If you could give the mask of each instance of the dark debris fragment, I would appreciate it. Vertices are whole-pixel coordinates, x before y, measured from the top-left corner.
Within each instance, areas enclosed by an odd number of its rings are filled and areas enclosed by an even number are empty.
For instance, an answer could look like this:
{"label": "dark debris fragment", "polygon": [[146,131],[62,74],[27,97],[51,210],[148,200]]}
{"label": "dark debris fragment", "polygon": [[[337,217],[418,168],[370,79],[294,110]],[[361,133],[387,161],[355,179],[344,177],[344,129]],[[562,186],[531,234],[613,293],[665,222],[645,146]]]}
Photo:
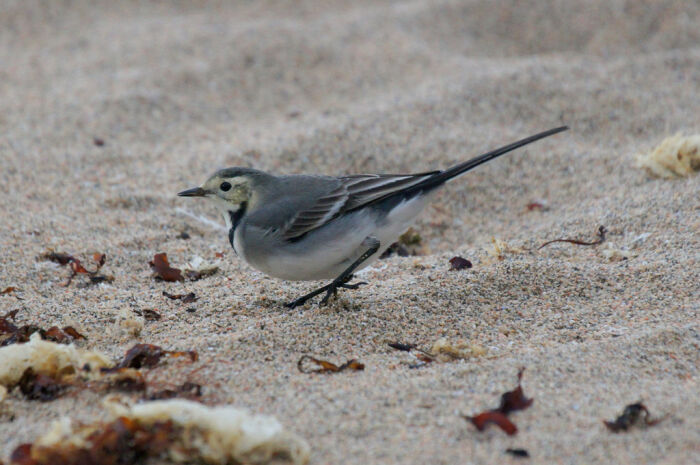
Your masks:
{"label": "dark debris fragment", "polygon": [[162,295],[172,300],[179,300],[184,303],[191,303],[197,301],[198,299],[195,293],[191,292],[186,294],[171,294],[163,290]]}
{"label": "dark debris fragment", "polygon": [[[296,364],[300,372],[305,373],[335,373],[347,370],[356,371],[360,371],[364,370],[364,364],[361,363],[354,359],[349,360],[343,364],[339,366],[327,361],[314,358],[308,355],[303,355]],[[310,361],[321,368],[316,369],[312,369],[304,366],[306,361]]]}
{"label": "dark debris fragment", "polygon": [[507,448],[505,452],[515,457],[522,458],[529,458],[530,456],[527,450],[522,448]]}
{"label": "dark debris fragment", "polygon": [[199,384],[191,382],[186,382],[172,389],[165,389],[151,393],[146,398],[149,400],[160,400],[176,398],[196,399],[202,396],[202,386]]}
{"label": "dark debris fragment", "polygon": [[146,321],[157,321],[161,319],[162,318],[161,314],[156,311],[152,309],[135,309],[134,312],[135,313],[140,316],[143,316]]}
{"label": "dark debris fragment", "polygon": [[450,266],[450,270],[458,270],[469,269],[473,267],[472,263],[468,260],[458,256],[455,256],[449,260]]}
{"label": "dark debris fragment", "polygon": [[651,419],[650,413],[645,405],[640,401],[626,406],[622,414],[613,421],[604,421],[604,423],[608,429],[614,432],[619,432],[626,431],[634,426],[641,427],[648,427],[657,425],[666,418]]}
{"label": "dark debris fragment", "polygon": [[418,346],[415,344],[407,344],[396,342],[392,343],[388,343],[388,346],[396,350],[410,352],[411,350],[416,348]]}

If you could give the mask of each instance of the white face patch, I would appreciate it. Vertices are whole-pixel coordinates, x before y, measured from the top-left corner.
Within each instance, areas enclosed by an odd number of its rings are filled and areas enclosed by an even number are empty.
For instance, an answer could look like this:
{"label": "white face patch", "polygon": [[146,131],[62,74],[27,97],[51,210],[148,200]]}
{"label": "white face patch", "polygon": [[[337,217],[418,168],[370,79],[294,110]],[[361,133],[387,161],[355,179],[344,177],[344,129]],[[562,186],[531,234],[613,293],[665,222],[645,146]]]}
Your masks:
{"label": "white face patch", "polygon": [[209,194],[205,198],[214,204],[218,210],[220,210],[223,215],[225,219],[227,229],[231,229],[232,225],[230,212],[235,212],[240,208],[240,204],[235,204],[225,200],[221,198],[214,194]]}

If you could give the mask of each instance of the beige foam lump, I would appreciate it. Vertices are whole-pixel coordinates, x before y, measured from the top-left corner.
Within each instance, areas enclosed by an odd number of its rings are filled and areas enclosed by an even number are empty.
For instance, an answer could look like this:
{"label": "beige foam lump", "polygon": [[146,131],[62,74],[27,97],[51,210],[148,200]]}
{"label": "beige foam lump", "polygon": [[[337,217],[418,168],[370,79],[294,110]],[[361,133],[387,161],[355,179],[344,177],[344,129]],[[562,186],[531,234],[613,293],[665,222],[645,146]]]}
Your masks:
{"label": "beige foam lump", "polygon": [[32,368],[35,372],[53,376],[75,373],[86,365],[90,367],[91,371],[104,367],[112,366],[112,362],[102,354],[78,348],[74,345],[65,345],[43,340],[37,332],[30,336],[29,342],[22,344],[15,344],[0,348],[0,386],[10,387],[15,385],[20,379],[27,368]]}
{"label": "beige foam lump", "polygon": [[487,248],[487,252],[491,257],[495,257],[499,260],[503,260],[506,254],[515,254],[522,253],[523,249],[511,246],[504,241],[496,238],[492,236],[491,241],[491,248]]}
{"label": "beige foam lump", "polygon": [[[209,407],[195,402],[179,399],[147,402],[130,406],[108,398],[104,403],[114,418],[125,417],[145,427],[170,422],[181,428],[173,444],[168,451],[169,459],[179,463],[192,462],[214,464],[242,463],[259,465],[284,462],[302,465],[309,461],[309,445],[298,436],[285,430],[279,422],[271,416],[255,415],[228,405]],[[91,446],[89,436],[95,432],[95,426],[73,426],[69,419],[64,418],[55,422],[47,433],[35,442],[37,446],[50,448],[58,446],[63,449],[70,447],[87,448]]]}
{"label": "beige foam lump", "polygon": [[651,152],[646,154],[641,154],[637,156],[637,162],[638,166],[642,167],[655,176],[668,178],[688,176],[700,170],[700,135],[684,136],[677,134],[663,140],[659,146]]}
{"label": "beige foam lump", "polygon": [[457,359],[466,359],[468,358],[482,356],[486,354],[486,349],[478,344],[464,341],[458,341],[452,342],[445,338],[441,338],[436,341],[429,352],[439,361],[445,362]]}

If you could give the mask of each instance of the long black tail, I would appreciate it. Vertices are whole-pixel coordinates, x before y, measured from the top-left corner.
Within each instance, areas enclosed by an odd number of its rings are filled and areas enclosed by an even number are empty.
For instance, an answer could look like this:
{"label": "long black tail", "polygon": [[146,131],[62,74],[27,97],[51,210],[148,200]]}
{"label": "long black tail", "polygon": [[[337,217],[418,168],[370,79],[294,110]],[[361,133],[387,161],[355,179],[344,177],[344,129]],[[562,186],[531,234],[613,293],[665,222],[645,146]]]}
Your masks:
{"label": "long black tail", "polygon": [[545,131],[531,136],[494,150],[481,155],[447,169],[416,185],[409,189],[424,190],[438,186],[452,178],[460,175],[482,164],[514,150],[534,142],[569,129],[566,125]]}
{"label": "long black tail", "polygon": [[[355,209],[371,204],[377,204],[389,201],[385,206],[386,209],[390,209],[398,203],[413,197],[421,193],[427,192],[440,186],[450,179],[460,175],[482,164],[507,153],[536,141],[558,133],[567,130],[568,126],[562,126],[539,133],[489,152],[478,156],[468,161],[459,164],[445,170],[436,172],[430,176],[419,182],[404,189],[392,190],[385,195],[375,199],[368,203],[357,205]],[[415,176],[424,176],[432,173],[424,173]]]}

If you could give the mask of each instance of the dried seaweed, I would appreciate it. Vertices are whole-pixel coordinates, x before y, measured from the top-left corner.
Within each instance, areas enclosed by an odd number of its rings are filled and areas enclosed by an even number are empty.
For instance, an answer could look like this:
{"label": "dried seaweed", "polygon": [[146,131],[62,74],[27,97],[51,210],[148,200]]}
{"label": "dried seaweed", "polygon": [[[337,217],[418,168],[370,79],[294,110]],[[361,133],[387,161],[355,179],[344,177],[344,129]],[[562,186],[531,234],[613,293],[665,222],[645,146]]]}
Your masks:
{"label": "dried seaweed", "polygon": [[154,255],[153,260],[149,264],[152,268],[156,278],[168,282],[184,281],[184,277],[183,277],[180,269],[171,267],[169,264],[166,253],[159,253]]}
{"label": "dried seaweed", "polygon": [[38,326],[29,324],[18,327],[9,320],[14,318],[19,310],[13,310],[0,318],[0,335],[9,334],[9,336],[0,340],[0,346],[6,346],[12,344],[28,342],[31,335],[38,332],[42,339],[63,344],[69,344],[79,339],[87,339],[71,326],[67,326],[61,329],[55,325],[46,330]]}
{"label": "dried seaweed", "polygon": [[98,284],[102,282],[110,282],[115,279],[111,276],[99,274],[100,269],[103,267],[106,261],[106,255],[102,253],[95,253],[92,258],[96,262],[96,266],[95,270],[91,271],[85,268],[80,260],[71,255],[63,253],[59,253],[52,251],[40,256],[43,259],[55,262],[62,266],[70,265],[71,274],[63,285],[67,287],[78,274],[83,274],[87,276],[91,284]]}
{"label": "dried seaweed", "polygon": [[588,242],[583,241],[574,239],[569,239],[561,238],[549,241],[541,245],[537,250],[539,250],[553,243],[562,242],[585,246],[593,246],[601,244],[605,241],[606,237],[607,229],[603,226],[599,226],[597,234],[598,238],[594,241]]}
{"label": "dried seaweed", "polygon": [[388,343],[388,346],[396,350],[410,352],[411,350],[416,348],[418,346],[415,344],[407,344],[396,342],[392,343]]}
{"label": "dried seaweed", "polygon": [[466,420],[471,422],[479,431],[483,431],[489,424],[494,424],[501,428],[507,435],[513,435],[517,433],[517,426],[507,418],[507,415],[518,410],[524,410],[532,405],[534,399],[525,397],[521,384],[521,381],[524,370],[524,368],[518,372],[518,385],[514,390],[506,392],[502,394],[500,404],[498,408],[480,413],[474,416],[463,416]]}
{"label": "dried seaweed", "polygon": [[149,400],[160,400],[176,398],[181,398],[192,399],[202,397],[202,386],[199,384],[190,382],[186,382],[172,389],[165,389],[158,391],[152,393],[146,397]]}
{"label": "dried seaweed", "polygon": [[[364,370],[364,364],[361,363],[354,359],[349,360],[343,364],[339,366],[327,361],[314,358],[308,355],[303,355],[296,364],[300,372],[305,373],[335,373],[345,371],[345,370],[360,371]],[[309,361],[321,367],[317,369],[312,369],[304,366],[306,361]]]}
{"label": "dried seaweed", "polygon": [[8,287],[7,287],[1,291],[0,290],[0,295],[4,295],[12,293],[20,289],[14,286],[10,286]]}
{"label": "dried seaweed", "polygon": [[69,385],[61,382],[60,380],[44,374],[37,373],[30,367],[24,371],[18,383],[19,388],[28,400],[50,401],[56,399]]}
{"label": "dried seaweed", "polygon": [[181,428],[174,425],[172,421],[161,422],[146,426],[126,417],[120,417],[100,427],[93,426],[82,444],[63,442],[51,445],[24,444],[15,449],[11,456],[11,464],[18,465],[78,465],[89,464],[93,465],[132,464],[143,463],[146,459],[160,457],[177,441]]}
{"label": "dried seaweed", "polygon": [[152,367],[158,364],[161,359],[165,356],[172,357],[189,357],[192,362],[197,361],[199,355],[194,351],[170,351],[162,349],[160,346],[149,344],[137,344],[130,348],[126,353],[122,361],[111,368],[103,369],[103,372],[114,372],[123,368],[133,368]]}
{"label": "dried seaweed", "polygon": [[12,465],[141,465],[147,463],[247,464],[288,463],[303,465],[309,461],[309,445],[299,437],[287,431],[272,417],[254,415],[227,405],[209,407],[186,400],[176,399],[141,403],[130,407],[110,403],[111,420],[89,424],[66,421],[55,422],[48,432],[31,444],[23,444],[16,448],[10,458]]}
{"label": "dried seaweed", "polygon": [[626,406],[622,414],[613,421],[604,421],[604,423],[609,430],[616,432],[626,431],[634,426],[643,427],[648,427],[656,425],[666,418],[651,419],[650,413],[645,405],[640,401]]}

